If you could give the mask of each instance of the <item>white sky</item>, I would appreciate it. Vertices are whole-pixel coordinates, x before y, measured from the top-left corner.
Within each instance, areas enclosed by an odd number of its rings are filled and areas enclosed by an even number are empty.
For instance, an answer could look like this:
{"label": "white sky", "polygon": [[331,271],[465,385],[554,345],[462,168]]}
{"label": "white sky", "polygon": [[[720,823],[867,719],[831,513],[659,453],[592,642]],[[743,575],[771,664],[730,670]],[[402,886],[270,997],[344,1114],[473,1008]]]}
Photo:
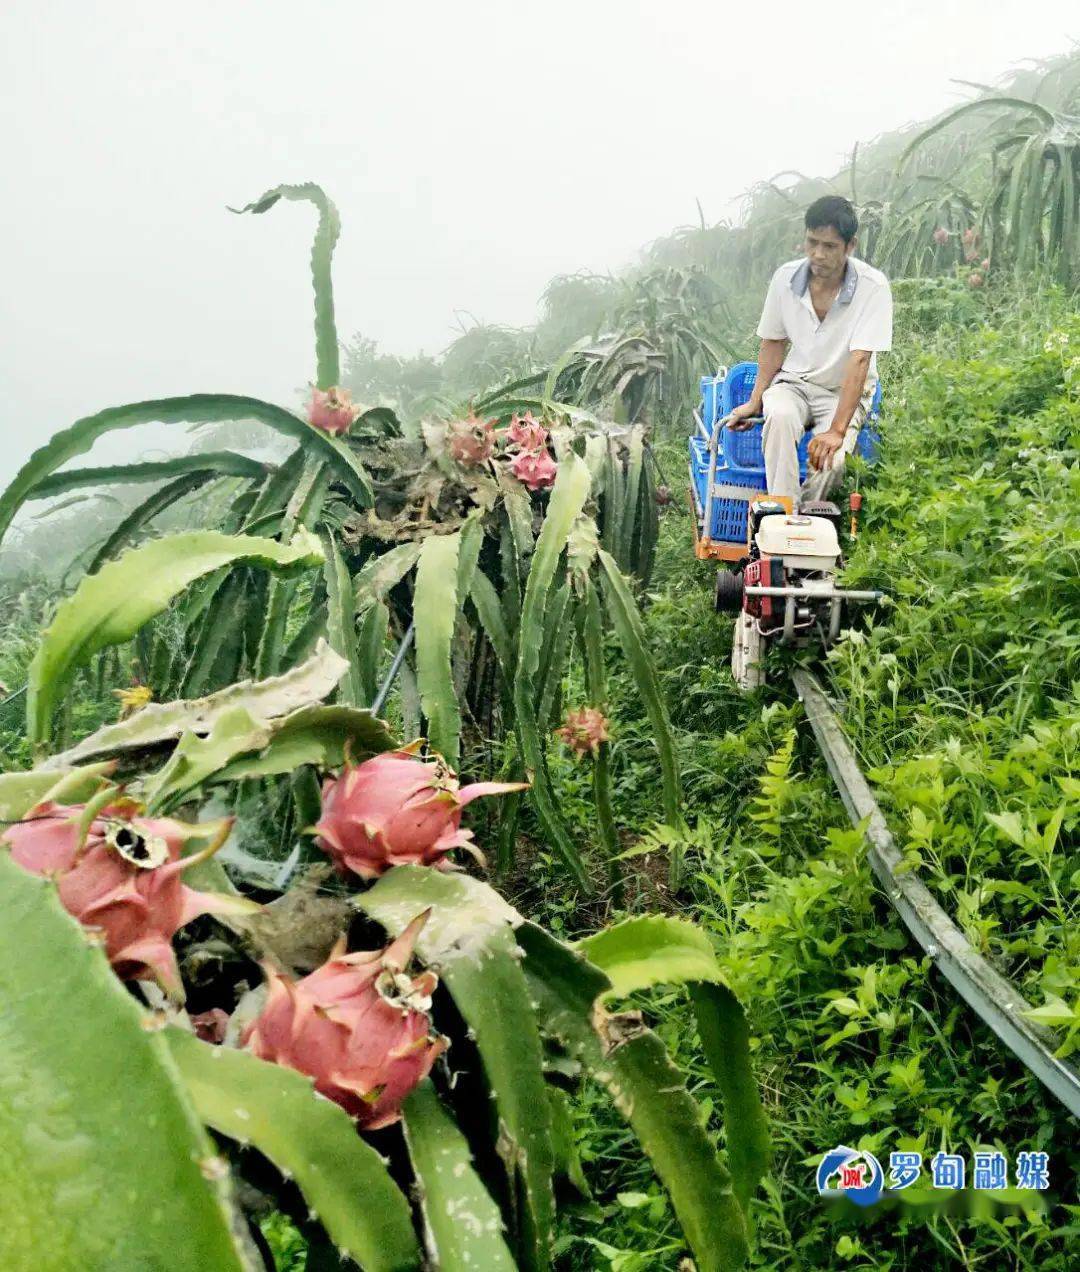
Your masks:
{"label": "white sky", "polygon": [[[695,197],[712,220],[733,211],[732,199],[754,182],[787,167],[818,175],[838,168],[853,142],[932,114],[967,95],[950,78],[993,81],[1020,59],[1063,53],[1080,33],[1076,0],[1022,4],[968,0],[891,0],[888,5],[788,2],[725,5],[694,0],[549,0],[524,6],[478,0],[305,0],[181,0],[6,0],[0,18],[0,70],[6,186],[0,204],[3,287],[0,314],[0,483],[53,431],[107,404],[199,390],[242,391],[291,405],[314,364],[307,258],[315,210],[289,203],[257,219],[227,213],[278,182],[317,180],[338,203],[344,224],[335,270],[339,333],[363,331],[390,352],[439,351],[453,338],[455,308],[493,322],[528,323],[548,278],[560,272],[618,267],[654,238],[696,218]],[[104,452],[115,458],[131,443],[113,443]]]}

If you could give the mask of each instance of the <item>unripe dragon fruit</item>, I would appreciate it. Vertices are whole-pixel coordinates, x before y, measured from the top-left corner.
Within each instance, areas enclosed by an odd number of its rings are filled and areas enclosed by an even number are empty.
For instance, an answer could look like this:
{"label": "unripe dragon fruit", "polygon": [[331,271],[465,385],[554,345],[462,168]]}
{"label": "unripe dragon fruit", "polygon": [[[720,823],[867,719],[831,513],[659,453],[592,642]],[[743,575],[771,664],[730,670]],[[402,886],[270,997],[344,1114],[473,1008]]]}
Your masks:
{"label": "unripe dragon fruit", "polygon": [[532,491],[547,489],[554,485],[559,467],[546,451],[531,451],[521,450],[511,461],[510,466],[514,476]]}
{"label": "unripe dragon fruit", "polygon": [[934,230],[933,235],[934,242],[941,247],[949,241],[949,230],[941,225]]}
{"label": "unripe dragon fruit", "polygon": [[[196,891],[181,883],[181,871],[211,855],[226,840],[232,819],[192,826],[171,819],[134,817],[130,801],[104,807],[91,821],[85,840],[80,843],[79,820],[85,806],[42,803],[6,832],[2,841],[10,847],[12,860],[33,874],[56,877],[60,902],[85,928],[100,930],[110,964],[122,979],[154,979],[174,999],[184,998],[171,938],[182,927],[202,914],[249,913],[260,908],[243,899]],[[187,839],[211,839],[208,847],[181,859],[181,850]]]}
{"label": "unripe dragon fruit", "polygon": [[522,416],[512,415],[510,425],[506,432],[506,440],[508,445],[524,452],[537,452],[545,450],[548,442],[549,433],[542,424],[534,419],[532,412],[528,411]]}
{"label": "unripe dragon fruit", "polygon": [[402,1100],[425,1078],[448,1042],[431,1036],[430,1003],[438,978],[430,971],[411,979],[405,972],[417,934],[431,911],[424,911],[386,949],[345,954],[343,942],[324,965],[296,983],[268,967],[269,997],[261,1013],[243,1033],[241,1040],[258,1057],[281,1064],[313,1077],[316,1090],[343,1107],[364,1130],[375,1130],[399,1120]]}
{"label": "unripe dragon fruit", "polygon": [[495,435],[493,422],[480,419],[473,414],[464,419],[452,422],[447,428],[447,451],[454,461],[464,466],[476,466],[491,458],[495,447]]}
{"label": "unripe dragon fruit", "polygon": [[314,388],[308,410],[308,419],[313,426],[331,434],[342,434],[348,432],[358,412],[351,399],[350,391],[335,386],[325,390]]}
{"label": "unripe dragon fruit", "polygon": [[454,848],[463,848],[484,861],[472,842],[473,832],[459,828],[463,809],[475,798],[526,789],[526,784],[489,782],[471,784],[462,790],[453,771],[440,759],[425,763],[408,750],[379,754],[355,767],[346,767],[341,776],[324,783],[321,818],[315,827],[318,846],[330,856],[339,874],[375,878],[394,865],[409,864],[451,868],[447,855]]}
{"label": "unripe dragon fruit", "polygon": [[554,732],[574,751],[579,759],[590,753],[594,756],[598,753],[600,744],[609,741],[608,720],[598,708],[583,707],[566,711],[563,726]]}

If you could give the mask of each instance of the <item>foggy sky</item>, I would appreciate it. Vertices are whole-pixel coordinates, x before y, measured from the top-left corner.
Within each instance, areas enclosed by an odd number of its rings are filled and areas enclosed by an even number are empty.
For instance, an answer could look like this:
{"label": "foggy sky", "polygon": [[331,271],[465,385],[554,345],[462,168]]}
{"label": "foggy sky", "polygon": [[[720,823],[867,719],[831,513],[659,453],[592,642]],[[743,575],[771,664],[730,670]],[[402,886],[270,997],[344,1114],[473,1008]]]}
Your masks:
{"label": "foggy sky", "polygon": [[[308,257],[315,212],[305,205],[280,205],[262,218],[236,217],[225,211],[284,181],[318,180],[340,207],[344,229],[334,263],[339,333],[364,332],[391,352],[440,351],[455,335],[455,310],[514,326],[532,321],[545,283],[557,272],[620,267],[650,240],[696,218],[695,197],[711,220],[735,213],[740,192],[784,168],[822,175],[838,169],[854,142],[936,112],[970,94],[949,79],[994,81],[1020,59],[1063,53],[1080,30],[1075,0],[1041,0],[1038,5],[964,0],[894,0],[886,5],[776,2],[733,5],[684,0],[554,0],[522,6],[496,3],[236,0],[6,0],[0,19],[0,90],[4,95],[5,188],[0,206],[3,283],[0,316],[0,485],[55,430],[108,404],[200,390],[244,392],[290,405],[315,370]],[[112,441],[94,456],[122,457],[131,443]]]}

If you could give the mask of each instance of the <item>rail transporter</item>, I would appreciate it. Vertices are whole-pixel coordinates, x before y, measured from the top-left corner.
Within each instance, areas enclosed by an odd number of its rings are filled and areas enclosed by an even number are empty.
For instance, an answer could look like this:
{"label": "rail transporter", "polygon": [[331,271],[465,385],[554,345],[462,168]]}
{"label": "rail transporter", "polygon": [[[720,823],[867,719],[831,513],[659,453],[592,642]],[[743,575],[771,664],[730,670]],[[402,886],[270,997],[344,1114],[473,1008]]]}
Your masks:
{"label": "rail transporter", "polygon": [[[732,410],[749,399],[757,373],[757,363],[744,362],[701,379],[702,401],[689,442],[690,491],[695,517],[695,556],[719,561],[715,595],[716,610],[735,614],[731,669],[737,686],[746,692],[765,684],[765,653],[770,642],[797,646],[817,642],[826,647],[837,639],[843,625],[845,605],[852,602],[877,602],[882,593],[839,588],[836,579],[843,565],[840,541],[844,518],[837,504],[819,499],[793,507],[791,500],[770,495],[766,488],[761,419],[754,420],[748,430],[735,431],[725,427]],[[880,412],[880,383],[857,441],[856,453],[874,463],[880,438],[874,426]],[[855,491],[849,499],[849,534],[855,536],[862,497]],[[805,481],[811,432],[807,431],[798,448],[800,475]]]}

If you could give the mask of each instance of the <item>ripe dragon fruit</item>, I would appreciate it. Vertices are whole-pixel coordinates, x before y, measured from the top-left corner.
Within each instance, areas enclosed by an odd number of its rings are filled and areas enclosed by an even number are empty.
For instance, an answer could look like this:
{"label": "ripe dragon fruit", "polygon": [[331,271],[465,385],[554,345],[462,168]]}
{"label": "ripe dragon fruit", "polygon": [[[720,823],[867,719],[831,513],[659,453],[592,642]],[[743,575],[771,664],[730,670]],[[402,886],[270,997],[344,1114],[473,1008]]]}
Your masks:
{"label": "ripe dragon fruit", "polygon": [[531,451],[521,450],[511,461],[510,466],[514,476],[531,491],[547,489],[554,485],[559,467],[546,451]]}
{"label": "ripe dragon fruit", "polygon": [[609,721],[598,708],[583,707],[566,711],[563,726],[554,732],[573,750],[579,759],[590,753],[595,757],[601,743],[610,741],[608,730]]}
{"label": "ripe dragon fruit", "polygon": [[950,235],[948,229],[940,225],[934,230],[933,235],[934,242],[940,246],[945,245],[949,240]]}
{"label": "ripe dragon fruit", "polygon": [[412,979],[405,972],[416,938],[431,911],[423,911],[386,949],[345,954],[343,940],[323,966],[296,982],[268,967],[269,995],[262,1012],[243,1033],[240,1041],[260,1058],[290,1067],[313,1078],[316,1090],[343,1107],[365,1131],[378,1129],[399,1120],[402,1100],[428,1075],[435,1061],[448,1044],[445,1039],[431,1037],[429,1009],[437,978],[430,970]]}
{"label": "ripe dragon fruit", "polygon": [[447,855],[453,848],[463,848],[484,861],[472,842],[472,831],[460,829],[461,812],[474,798],[526,789],[525,783],[482,782],[460,788],[454,772],[440,759],[425,763],[408,750],[380,754],[354,767],[346,767],[339,779],[328,779],[323,788],[321,817],[315,828],[318,846],[330,856],[339,874],[353,873],[363,878],[375,878],[394,865],[411,864],[451,868]]}
{"label": "ripe dragon fruit", "polygon": [[981,288],[984,283],[984,275],[980,271],[976,270],[968,274],[967,282],[969,287],[973,289]]}
{"label": "ripe dragon fruit", "polygon": [[454,461],[464,466],[476,466],[491,458],[495,447],[495,435],[493,422],[480,419],[473,414],[464,419],[452,422],[447,428],[447,451]]}
{"label": "ripe dragon fruit", "polygon": [[533,416],[530,410],[522,416],[512,415],[510,425],[506,431],[506,441],[508,445],[524,452],[539,452],[546,449],[549,433]]}
{"label": "ripe dragon fruit", "polygon": [[350,391],[335,386],[324,391],[316,388],[312,389],[312,397],[308,410],[308,419],[313,426],[331,434],[342,434],[348,432],[358,413],[351,399]]}
{"label": "ripe dragon fruit", "polygon": [[670,488],[665,484],[661,484],[656,487],[654,494],[654,498],[655,502],[658,507],[665,507],[671,504],[673,500],[673,496]]}
{"label": "ripe dragon fruit", "polygon": [[[109,960],[120,979],[155,979],[171,997],[182,1000],[183,990],[171,940],[176,931],[202,914],[249,913],[260,908],[243,899],[196,891],[181,883],[180,872],[214,853],[226,839],[232,819],[192,826],[170,819],[132,816],[133,805],[126,800],[103,808],[91,821],[84,841],[80,842],[79,820],[85,806],[41,803],[2,837],[15,862],[33,874],[56,877],[60,902],[86,928],[100,930]],[[209,846],[181,860],[182,845],[191,838],[210,839]]]}
{"label": "ripe dragon fruit", "polygon": [[216,1007],[189,1017],[190,1022],[196,1036],[205,1042],[220,1045],[225,1041],[229,1023],[229,1014],[222,1009]]}

